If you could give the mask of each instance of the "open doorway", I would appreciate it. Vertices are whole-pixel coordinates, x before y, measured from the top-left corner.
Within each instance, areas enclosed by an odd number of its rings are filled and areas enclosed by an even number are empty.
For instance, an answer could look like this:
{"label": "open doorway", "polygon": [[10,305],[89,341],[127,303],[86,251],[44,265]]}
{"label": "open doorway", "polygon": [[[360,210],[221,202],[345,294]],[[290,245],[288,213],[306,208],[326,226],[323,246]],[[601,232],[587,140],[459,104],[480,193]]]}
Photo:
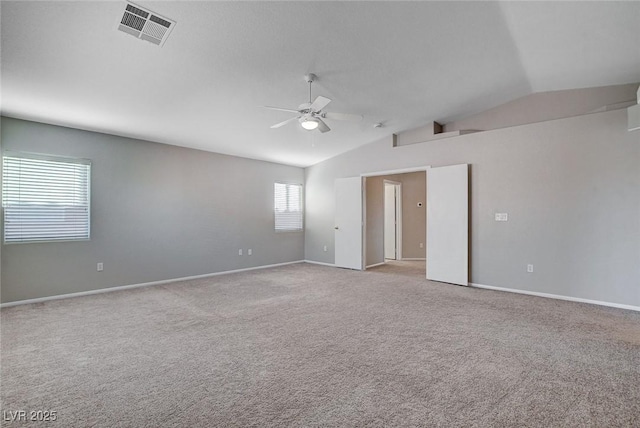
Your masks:
{"label": "open doorway", "polygon": [[424,277],[426,269],[426,174],[425,170],[414,171],[374,176],[367,176],[364,184],[365,196],[364,264],[365,268],[380,271],[393,270],[394,272]]}
{"label": "open doorway", "polygon": [[[382,180],[386,179],[403,182],[403,189],[407,188],[403,175],[416,171],[425,172],[420,181],[425,184],[422,195],[426,196],[426,202],[418,201],[415,206],[423,209],[421,224],[426,228],[421,233],[409,233],[407,225],[407,212],[420,212],[415,210],[403,210],[402,261],[419,260],[425,268],[425,279],[460,285],[468,285],[470,260],[469,255],[469,164],[457,164],[434,168],[428,167],[363,174],[359,177],[338,178],[335,182],[335,205],[336,209],[335,238],[335,266],[360,270],[385,265],[382,221],[384,185]],[[407,255],[407,249],[415,251],[415,241],[413,246],[406,244],[409,239],[419,241],[420,257],[415,257]],[[403,191],[402,205],[413,202],[406,196],[407,192]],[[377,179],[380,185],[374,188],[380,191],[372,191],[370,187]],[[380,201],[379,205],[372,205],[375,199]]]}

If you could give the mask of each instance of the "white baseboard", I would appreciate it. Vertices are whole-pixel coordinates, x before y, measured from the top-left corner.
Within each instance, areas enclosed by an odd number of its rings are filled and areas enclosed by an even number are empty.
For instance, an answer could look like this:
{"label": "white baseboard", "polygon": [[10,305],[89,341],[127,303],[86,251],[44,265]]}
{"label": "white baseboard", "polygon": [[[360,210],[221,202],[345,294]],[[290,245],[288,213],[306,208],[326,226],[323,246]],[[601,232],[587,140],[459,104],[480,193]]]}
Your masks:
{"label": "white baseboard", "polygon": [[404,258],[404,257],[399,260],[403,261],[426,261],[426,258]]}
{"label": "white baseboard", "polygon": [[314,264],[319,265],[332,267],[336,267],[335,264],[328,263],[315,261],[309,260],[303,260],[304,263]]}
{"label": "white baseboard", "polygon": [[560,300],[570,301],[604,306],[636,311],[640,311],[640,306],[627,305],[623,304],[574,297],[538,292],[492,286],[474,283],[469,283],[469,285],[473,287],[498,291],[529,295]]}
{"label": "white baseboard", "polygon": [[9,307],[28,304],[38,303],[55,300],[93,295],[138,288],[159,285],[174,282],[184,281],[204,278],[222,275],[276,267],[299,263],[303,263],[304,260],[288,262],[252,267],[225,271],[178,278],[177,278],[127,285],[103,288],[99,289],[44,297],[4,303],[0,304],[0,308],[4,308]]}
{"label": "white baseboard", "polygon": [[384,262],[380,262],[382,263],[371,264],[373,265],[368,265],[364,268],[367,269],[372,268],[378,266],[384,265],[386,263]]}

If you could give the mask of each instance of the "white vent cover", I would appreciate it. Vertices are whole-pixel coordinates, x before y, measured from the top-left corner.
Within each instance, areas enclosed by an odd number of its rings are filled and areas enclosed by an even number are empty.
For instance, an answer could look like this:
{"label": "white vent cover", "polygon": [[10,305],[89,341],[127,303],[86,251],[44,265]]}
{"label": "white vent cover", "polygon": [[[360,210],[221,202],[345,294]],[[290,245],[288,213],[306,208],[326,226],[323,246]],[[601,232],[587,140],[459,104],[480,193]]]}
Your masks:
{"label": "white vent cover", "polygon": [[124,13],[118,25],[119,30],[132,35],[136,37],[153,43],[162,47],[176,23],[164,17],[162,17],[146,9],[131,3],[127,3]]}

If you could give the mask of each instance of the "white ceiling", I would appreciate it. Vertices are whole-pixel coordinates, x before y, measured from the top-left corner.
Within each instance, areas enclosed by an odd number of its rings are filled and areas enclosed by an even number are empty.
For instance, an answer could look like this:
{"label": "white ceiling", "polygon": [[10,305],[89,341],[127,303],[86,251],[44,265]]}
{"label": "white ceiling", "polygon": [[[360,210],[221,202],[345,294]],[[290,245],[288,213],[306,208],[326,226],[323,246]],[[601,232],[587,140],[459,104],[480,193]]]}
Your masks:
{"label": "white ceiling", "polygon": [[[432,119],[444,124],[533,92],[640,82],[640,2],[202,2],[138,2],[138,4],[178,22],[163,48],[115,30],[126,3],[122,2],[1,2],[2,111],[4,115],[305,167],[387,135],[423,125]],[[308,87],[302,76],[310,71],[320,76],[312,96],[323,95],[333,100],[325,110],[365,115],[361,123],[328,121],[331,133],[307,132],[295,123],[273,130],[269,126],[289,118],[289,113],[264,109],[265,104],[293,108],[308,100]],[[373,129],[374,122],[383,122],[384,128]]]}

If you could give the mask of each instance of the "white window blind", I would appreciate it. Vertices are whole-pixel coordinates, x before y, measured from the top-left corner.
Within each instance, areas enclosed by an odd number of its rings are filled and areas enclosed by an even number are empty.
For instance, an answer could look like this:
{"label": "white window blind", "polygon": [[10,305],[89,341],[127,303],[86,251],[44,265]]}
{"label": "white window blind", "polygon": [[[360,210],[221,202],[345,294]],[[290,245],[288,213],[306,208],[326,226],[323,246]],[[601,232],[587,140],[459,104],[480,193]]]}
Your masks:
{"label": "white window blind", "polygon": [[274,187],[275,221],[275,231],[293,231],[302,230],[303,226],[302,193],[302,185],[298,184],[288,184],[275,182]]}
{"label": "white window blind", "polygon": [[82,159],[67,159],[44,156],[21,154],[4,154],[3,159],[3,173],[2,202],[4,210],[4,242],[9,243],[66,240],[85,240],[90,238],[90,161]]}

